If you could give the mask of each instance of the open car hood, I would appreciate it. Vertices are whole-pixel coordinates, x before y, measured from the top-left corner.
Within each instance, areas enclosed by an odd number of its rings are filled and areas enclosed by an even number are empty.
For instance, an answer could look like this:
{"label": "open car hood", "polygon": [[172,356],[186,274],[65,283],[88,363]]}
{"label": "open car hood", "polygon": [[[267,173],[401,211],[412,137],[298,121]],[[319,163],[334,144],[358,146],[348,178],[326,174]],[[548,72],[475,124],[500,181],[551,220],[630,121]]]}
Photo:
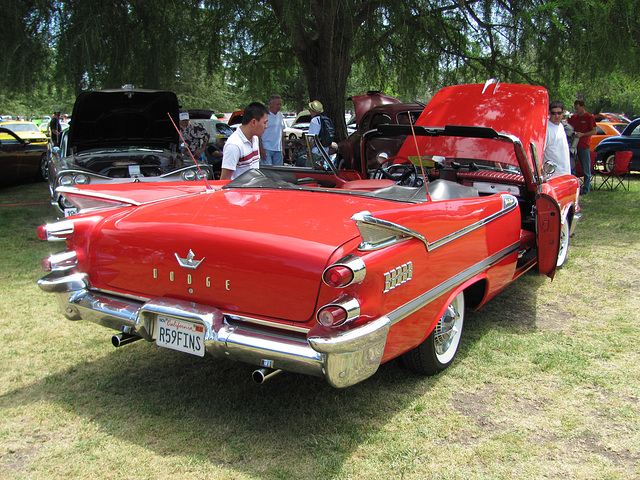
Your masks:
{"label": "open car hood", "polygon": [[365,94],[353,96],[348,99],[353,100],[357,124],[359,125],[362,118],[367,111],[376,106],[394,103],[401,103],[401,101],[393,97],[381,94],[380,92],[371,91]]}
{"label": "open car hood", "polygon": [[502,84],[490,81],[485,84],[458,85],[444,88],[437,92],[425,108],[416,125],[431,127],[444,127],[448,125],[488,127],[498,132],[518,137],[528,152],[530,143],[534,144],[541,159],[544,151],[548,113],[548,93],[543,87],[515,84]]}
{"label": "open car hood", "polygon": [[179,103],[175,94],[168,91],[133,89],[119,89],[115,90],[88,91],[81,93],[77,98],[74,106],[69,133],[69,148],[79,152],[100,148],[145,147],[167,149],[179,144],[179,135],[171,120],[178,126]]}

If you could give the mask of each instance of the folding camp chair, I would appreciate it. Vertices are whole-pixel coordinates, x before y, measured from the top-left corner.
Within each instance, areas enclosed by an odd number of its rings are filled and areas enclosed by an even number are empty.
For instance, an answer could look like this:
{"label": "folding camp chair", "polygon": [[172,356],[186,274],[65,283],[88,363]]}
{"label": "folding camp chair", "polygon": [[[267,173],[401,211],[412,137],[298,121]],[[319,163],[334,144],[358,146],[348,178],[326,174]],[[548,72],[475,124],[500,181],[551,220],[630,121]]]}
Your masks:
{"label": "folding camp chair", "polygon": [[630,180],[629,164],[632,157],[632,152],[628,151],[620,151],[615,153],[615,159],[614,168],[609,171],[598,171],[598,175],[601,177],[602,183],[597,187],[597,191],[606,186],[610,190],[617,189],[618,186],[622,186],[625,190],[629,190],[629,178]]}
{"label": "folding camp chair", "polygon": [[[584,183],[584,174],[582,166],[576,154],[574,154],[572,160],[574,167],[575,175],[579,180],[580,186],[582,190]],[[591,188],[595,190],[596,174],[597,173],[596,166],[596,152],[590,152],[591,174]]]}

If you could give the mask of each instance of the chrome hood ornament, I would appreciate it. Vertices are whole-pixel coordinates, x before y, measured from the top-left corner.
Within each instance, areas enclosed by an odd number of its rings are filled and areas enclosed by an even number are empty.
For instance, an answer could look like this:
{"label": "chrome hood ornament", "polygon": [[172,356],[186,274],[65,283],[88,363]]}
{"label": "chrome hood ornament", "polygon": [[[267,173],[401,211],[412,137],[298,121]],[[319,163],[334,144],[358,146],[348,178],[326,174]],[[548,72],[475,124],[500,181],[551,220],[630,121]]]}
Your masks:
{"label": "chrome hood ornament", "polygon": [[195,255],[191,249],[190,249],[186,258],[180,258],[177,253],[174,254],[180,266],[184,268],[196,270],[205,258],[204,256],[201,260],[195,260]]}

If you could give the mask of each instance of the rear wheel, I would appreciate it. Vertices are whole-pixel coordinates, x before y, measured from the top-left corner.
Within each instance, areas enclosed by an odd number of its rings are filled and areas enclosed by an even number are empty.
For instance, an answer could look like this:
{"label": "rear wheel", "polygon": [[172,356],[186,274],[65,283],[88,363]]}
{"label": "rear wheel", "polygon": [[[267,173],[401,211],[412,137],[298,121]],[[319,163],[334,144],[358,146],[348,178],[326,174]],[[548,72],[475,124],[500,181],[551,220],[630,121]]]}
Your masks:
{"label": "rear wheel", "polygon": [[453,361],[459,346],[463,327],[465,306],[464,293],[460,292],[450,304],[434,329],[424,342],[402,356],[402,361],[406,368],[420,374],[433,375],[447,368]]}
{"label": "rear wheel", "polygon": [[607,153],[604,158],[603,167],[604,171],[607,172],[612,171],[614,167],[615,163],[615,154],[616,153],[612,152],[611,153]]}

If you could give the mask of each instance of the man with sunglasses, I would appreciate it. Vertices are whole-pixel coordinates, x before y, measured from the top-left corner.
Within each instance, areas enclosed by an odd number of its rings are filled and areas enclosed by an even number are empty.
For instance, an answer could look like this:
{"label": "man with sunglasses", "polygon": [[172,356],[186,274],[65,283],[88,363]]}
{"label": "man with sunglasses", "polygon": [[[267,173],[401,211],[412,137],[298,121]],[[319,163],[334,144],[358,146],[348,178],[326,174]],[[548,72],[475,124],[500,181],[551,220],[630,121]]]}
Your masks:
{"label": "man with sunglasses", "polygon": [[556,164],[556,169],[552,176],[571,174],[570,157],[569,148],[564,126],[562,122],[564,111],[562,101],[551,101],[549,108],[549,118],[547,126],[546,139],[546,143],[543,160],[545,162],[549,161]]}

